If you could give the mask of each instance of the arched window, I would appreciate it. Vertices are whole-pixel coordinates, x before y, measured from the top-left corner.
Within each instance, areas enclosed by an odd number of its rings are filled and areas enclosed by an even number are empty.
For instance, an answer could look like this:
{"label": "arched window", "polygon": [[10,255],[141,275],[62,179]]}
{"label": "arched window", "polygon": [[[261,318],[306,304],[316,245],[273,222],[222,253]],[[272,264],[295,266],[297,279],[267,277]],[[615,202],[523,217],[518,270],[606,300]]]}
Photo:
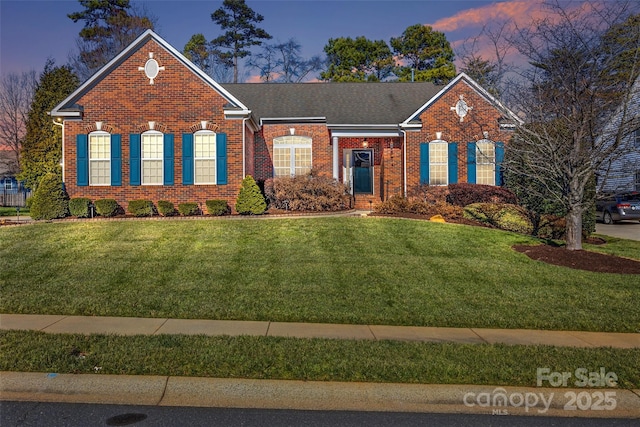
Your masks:
{"label": "arched window", "polygon": [[429,185],[448,185],[448,143],[442,140],[437,140],[429,142]]}
{"label": "arched window", "polygon": [[151,130],[143,133],[141,136],[141,176],[143,185],[163,185],[163,133]]}
{"label": "arched window", "polygon": [[194,184],[216,184],[216,133],[208,130],[202,130],[194,133]]}
{"label": "arched window", "polygon": [[111,185],[111,135],[103,131],[96,131],[89,134],[88,148],[89,160],[89,185],[94,186],[106,186]]}
{"label": "arched window", "polygon": [[291,135],[279,137],[273,139],[273,155],[274,175],[277,177],[303,175],[310,173],[312,166],[312,138],[303,136]]}
{"label": "arched window", "polygon": [[495,143],[486,139],[476,142],[476,184],[496,185],[496,172],[495,174],[496,156]]}

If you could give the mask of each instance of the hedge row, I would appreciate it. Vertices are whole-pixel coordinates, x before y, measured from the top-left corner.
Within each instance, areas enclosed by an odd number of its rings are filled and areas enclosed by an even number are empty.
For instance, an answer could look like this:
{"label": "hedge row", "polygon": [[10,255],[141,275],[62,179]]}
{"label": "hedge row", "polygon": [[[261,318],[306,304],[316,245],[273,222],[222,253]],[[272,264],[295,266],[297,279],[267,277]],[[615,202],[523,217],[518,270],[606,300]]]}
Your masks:
{"label": "hedge row", "polygon": [[[181,215],[186,216],[202,214],[198,204],[194,202],[183,203],[179,204],[177,210],[171,202],[163,200],[157,202],[157,207],[149,200],[139,199],[141,200],[133,200],[128,203],[126,211],[130,214],[137,217],[143,217],[157,215],[168,216]],[[124,213],[124,209],[113,199],[100,199],[95,201],[92,206],[91,200],[86,198],[75,198],[68,201],[69,211],[70,214],[79,218],[86,218],[90,216],[92,207],[95,208],[95,214],[105,217],[110,217]],[[225,200],[206,200],[207,213],[214,216],[220,216],[230,213],[230,208]]]}

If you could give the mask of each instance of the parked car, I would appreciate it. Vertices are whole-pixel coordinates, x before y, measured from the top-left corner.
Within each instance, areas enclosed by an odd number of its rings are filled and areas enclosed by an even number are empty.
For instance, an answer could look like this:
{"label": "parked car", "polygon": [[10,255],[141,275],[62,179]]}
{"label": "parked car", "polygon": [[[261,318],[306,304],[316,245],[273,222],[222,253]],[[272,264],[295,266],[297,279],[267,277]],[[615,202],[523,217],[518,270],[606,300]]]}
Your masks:
{"label": "parked car", "polygon": [[618,221],[625,220],[640,220],[640,192],[625,193],[617,194],[602,198],[596,201],[596,219],[606,224],[611,224]]}

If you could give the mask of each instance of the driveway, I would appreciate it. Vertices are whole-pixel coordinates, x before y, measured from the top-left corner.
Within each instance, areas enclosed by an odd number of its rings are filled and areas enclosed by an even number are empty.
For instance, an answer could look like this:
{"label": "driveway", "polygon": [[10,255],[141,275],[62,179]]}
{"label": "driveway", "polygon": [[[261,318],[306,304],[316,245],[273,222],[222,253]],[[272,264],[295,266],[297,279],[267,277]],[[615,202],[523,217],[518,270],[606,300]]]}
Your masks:
{"label": "driveway", "polygon": [[640,222],[636,221],[622,221],[617,223],[609,225],[598,223],[596,225],[596,233],[609,236],[628,239],[635,240],[640,240]]}

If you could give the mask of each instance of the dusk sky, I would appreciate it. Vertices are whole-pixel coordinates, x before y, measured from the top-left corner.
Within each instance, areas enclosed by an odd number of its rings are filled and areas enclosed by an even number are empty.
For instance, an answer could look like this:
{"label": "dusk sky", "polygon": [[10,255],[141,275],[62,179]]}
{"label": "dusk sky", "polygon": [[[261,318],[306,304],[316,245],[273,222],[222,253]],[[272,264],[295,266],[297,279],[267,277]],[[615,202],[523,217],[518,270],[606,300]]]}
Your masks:
{"label": "dusk sky", "polygon": [[[484,24],[510,18],[525,22],[541,10],[540,0],[510,1],[458,0],[424,0],[402,1],[380,0],[349,0],[343,1],[321,0],[247,0],[247,5],[265,17],[260,26],[273,36],[271,43],[294,38],[302,47],[303,56],[323,55],[323,49],[330,38],[363,36],[372,40],[384,40],[388,43],[391,37],[397,37],[409,26],[420,23],[430,25],[443,32],[454,47],[467,37],[477,35]],[[77,0],[0,0],[0,74],[17,73],[32,69],[41,72],[47,58],[53,58],[59,66],[68,62],[68,55],[74,51],[78,34],[83,26],[82,22],[74,23],[66,15],[83,9]],[[222,1],[147,0],[130,2],[137,7],[144,6],[148,13],[157,17],[156,32],[180,52],[193,34],[202,33],[210,40],[221,34],[221,30],[211,19],[211,13],[222,6]]]}

